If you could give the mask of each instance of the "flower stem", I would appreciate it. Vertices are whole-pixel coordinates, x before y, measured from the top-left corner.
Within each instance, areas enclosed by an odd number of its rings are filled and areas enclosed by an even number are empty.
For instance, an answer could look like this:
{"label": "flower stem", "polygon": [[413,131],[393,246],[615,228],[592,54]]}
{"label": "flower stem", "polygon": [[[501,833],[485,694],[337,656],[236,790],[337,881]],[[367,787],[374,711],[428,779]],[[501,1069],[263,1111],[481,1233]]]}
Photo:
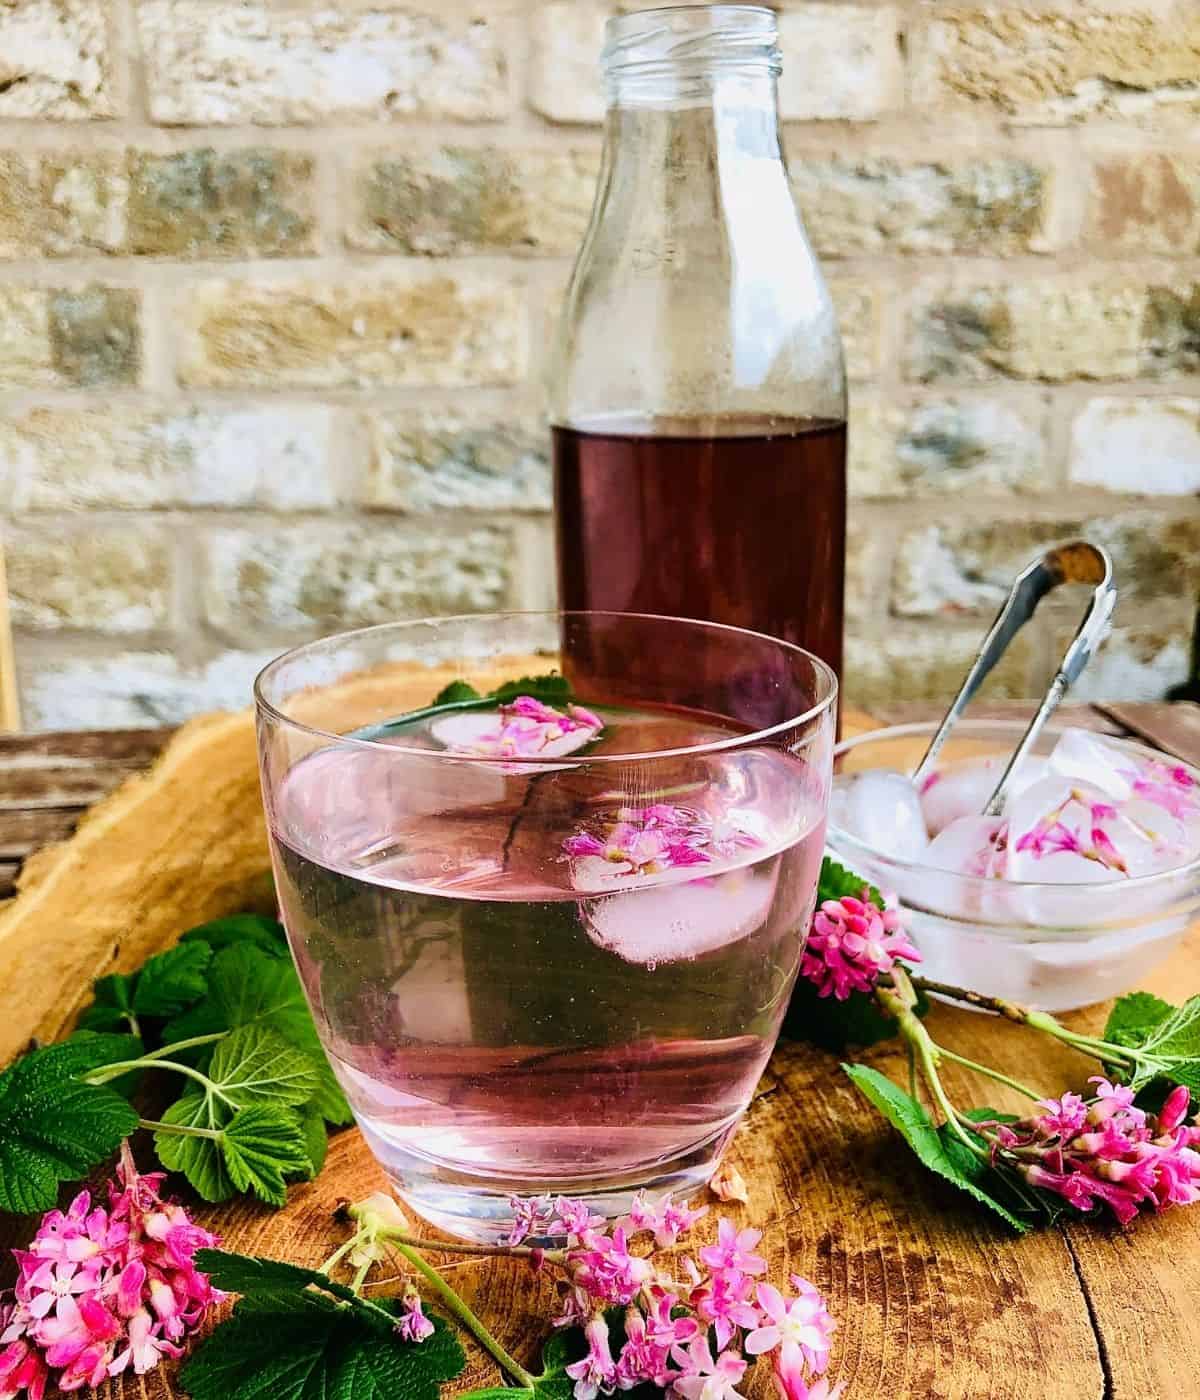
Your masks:
{"label": "flower stem", "polygon": [[213,1094],[232,1105],[233,1101],[207,1075],[183,1063],[144,1056],[137,1059],[109,1064],[82,1076],[84,1082],[97,1087],[130,1071],[146,1068],[156,1068],[174,1071],[192,1079],[202,1085],[208,1094]]}
{"label": "flower stem", "polygon": [[142,1060],[153,1061],[158,1061],[169,1055],[173,1055],[183,1050],[214,1044],[228,1035],[230,1031],[220,1031],[190,1038],[165,1045],[154,1051],[148,1052],[142,1056]]}
{"label": "flower stem", "polygon": [[1014,1078],[998,1070],[960,1055],[943,1046],[938,1046],[940,1057],[949,1060],[985,1077],[989,1078],[1010,1088],[1035,1102],[1040,1102],[1042,1096]]}
{"label": "flower stem", "polygon": [[359,1244],[364,1237],[365,1232],[361,1230],[336,1249],[333,1253],[324,1263],[320,1265],[317,1271],[328,1276],[333,1268],[350,1252]]}
{"label": "flower stem", "polygon": [[932,1039],[914,1010],[916,998],[912,983],[903,969],[896,965],[892,972],[892,986],[880,983],[876,986],[875,996],[883,1010],[897,1022],[901,1034],[915,1052],[918,1066],[935,1103],[951,1130],[975,1156],[987,1160],[987,1152],[972,1137],[959,1120],[958,1112],[946,1094],[938,1070],[938,1060],[943,1051]]}
{"label": "flower stem", "polygon": [[523,1389],[533,1390],[535,1378],[503,1347],[455,1290],[425,1261],[413,1246],[398,1241],[391,1232],[381,1231],[380,1235],[387,1238],[396,1250],[417,1270],[446,1306],[494,1359]]}
{"label": "flower stem", "polygon": [[924,991],[940,995],[994,1013],[1048,1035],[1084,1054],[1107,1063],[1119,1063],[1130,1068],[1147,1058],[1134,1049],[1116,1045],[1099,1038],[1070,1031],[1052,1015],[1001,999],[936,981],[914,974],[911,979],[914,986]]}
{"label": "flower stem", "polygon": [[377,1231],[377,1237],[390,1242],[406,1244],[429,1252],[461,1254],[484,1257],[499,1257],[532,1259],[536,1255],[550,1264],[566,1265],[566,1252],[561,1250],[540,1250],[526,1246],[493,1245],[446,1240],[429,1240],[384,1226]]}
{"label": "flower stem", "polygon": [[167,1134],[216,1140],[222,1139],[223,1134],[221,1129],[208,1129],[182,1124],[173,1124],[157,1120],[139,1118],[138,1123],[139,1127],[157,1132],[163,1132]]}

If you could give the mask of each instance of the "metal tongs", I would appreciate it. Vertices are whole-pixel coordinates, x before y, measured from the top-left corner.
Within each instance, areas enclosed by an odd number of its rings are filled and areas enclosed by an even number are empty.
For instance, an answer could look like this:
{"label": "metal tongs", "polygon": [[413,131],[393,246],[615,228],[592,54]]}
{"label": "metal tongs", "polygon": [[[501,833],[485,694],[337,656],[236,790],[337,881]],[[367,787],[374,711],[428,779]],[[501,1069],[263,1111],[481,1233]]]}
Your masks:
{"label": "metal tongs", "polygon": [[1095,586],[1087,612],[1033,718],[1007,764],[999,782],[984,809],[984,815],[1001,815],[1009,781],[1032,747],[1048,719],[1106,637],[1117,598],[1111,557],[1102,547],[1080,540],[1052,547],[1018,575],[967,676],[911,779],[917,787],[935,764],[940,751],[959,717],[1022,626],[1031,618],[1042,598],[1063,583],[1087,583]]}

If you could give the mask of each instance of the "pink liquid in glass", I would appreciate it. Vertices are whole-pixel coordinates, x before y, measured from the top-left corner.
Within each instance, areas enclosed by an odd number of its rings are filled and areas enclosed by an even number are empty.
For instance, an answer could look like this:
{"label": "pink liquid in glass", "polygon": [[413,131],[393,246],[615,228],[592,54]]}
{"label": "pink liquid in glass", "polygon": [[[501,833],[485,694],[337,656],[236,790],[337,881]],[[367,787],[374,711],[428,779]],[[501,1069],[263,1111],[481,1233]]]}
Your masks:
{"label": "pink liquid in glass", "polygon": [[[552,1190],[599,1194],[609,1214],[619,1211],[624,1184],[680,1190],[704,1180],[747,1103],[770,1052],[793,985],[824,845],[820,782],[810,788],[803,760],[765,745],[682,758],[672,792],[615,791],[605,766],[534,771],[516,764],[452,764],[442,754],[397,765],[377,749],[330,747],[296,763],[282,785],[273,834],[279,894],[294,950],[326,1050],[372,1148],[399,1189],[422,1213],[456,1231],[486,1238],[488,1217],[501,1228],[510,1194]],[[635,873],[604,860],[567,857],[563,840],[624,806],[658,801],[678,804],[704,823],[741,832],[738,845],[700,865]],[[600,712],[608,727],[588,754],[662,751],[743,734],[707,715],[649,709]],[[405,744],[437,747],[421,724],[395,736]],[[477,1195],[467,1220],[459,1204],[465,1189]]]}

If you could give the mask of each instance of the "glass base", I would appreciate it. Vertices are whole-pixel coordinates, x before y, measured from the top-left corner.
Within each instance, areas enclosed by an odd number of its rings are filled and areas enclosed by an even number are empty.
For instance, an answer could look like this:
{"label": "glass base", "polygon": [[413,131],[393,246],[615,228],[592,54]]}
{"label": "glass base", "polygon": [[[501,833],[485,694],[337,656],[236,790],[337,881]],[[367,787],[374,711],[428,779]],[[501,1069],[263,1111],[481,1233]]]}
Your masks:
{"label": "glass base", "polygon": [[500,1181],[466,1174],[379,1140],[364,1124],[360,1127],[400,1201],[436,1229],[470,1242],[490,1244],[505,1243],[513,1225],[512,1197],[565,1195],[585,1201],[592,1212],[612,1221],[629,1215],[634,1198],[643,1191],[650,1199],[691,1197],[705,1189],[736,1126],[736,1122],[668,1162],[617,1177],[578,1179]]}

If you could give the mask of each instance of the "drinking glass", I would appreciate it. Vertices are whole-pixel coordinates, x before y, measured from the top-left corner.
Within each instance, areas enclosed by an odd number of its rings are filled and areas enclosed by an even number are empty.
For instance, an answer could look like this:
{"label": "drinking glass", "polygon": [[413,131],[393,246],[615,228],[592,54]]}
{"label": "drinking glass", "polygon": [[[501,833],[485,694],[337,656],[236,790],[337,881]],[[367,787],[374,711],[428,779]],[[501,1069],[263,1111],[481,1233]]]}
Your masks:
{"label": "drinking glass", "polygon": [[[560,1193],[582,1197],[609,1219],[627,1212],[635,1192],[684,1193],[708,1180],[771,1052],[794,983],[819,874],[832,763],[836,680],[827,665],[796,646],[742,629],[662,617],[592,612],[477,616],[388,624],[305,645],[269,664],[256,683],[261,773],[280,906],[319,1035],[364,1136],[400,1197],[431,1222],[457,1235],[492,1242],[511,1227],[513,1195]],[[532,696],[499,713],[497,701],[417,715],[453,680],[486,694],[506,681],[555,673],[567,682],[573,702],[527,679],[509,694]]]}

